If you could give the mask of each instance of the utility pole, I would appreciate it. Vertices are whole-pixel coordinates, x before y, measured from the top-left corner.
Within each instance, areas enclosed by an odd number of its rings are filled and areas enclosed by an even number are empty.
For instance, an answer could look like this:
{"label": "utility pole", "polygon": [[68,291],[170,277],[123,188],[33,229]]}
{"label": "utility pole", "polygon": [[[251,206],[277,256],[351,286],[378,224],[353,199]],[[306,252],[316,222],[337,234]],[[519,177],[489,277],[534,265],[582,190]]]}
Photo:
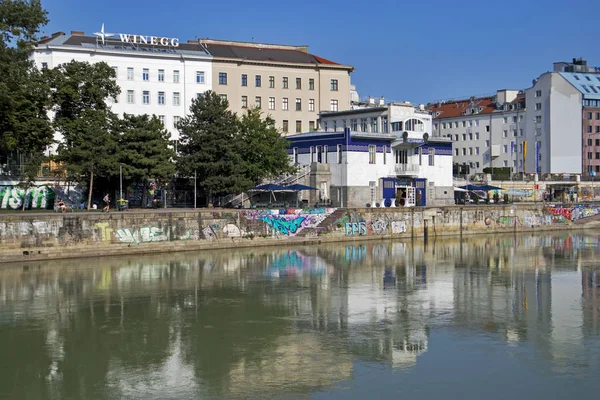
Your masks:
{"label": "utility pole", "polygon": [[197,172],[195,169],[194,174],[194,209],[196,209],[197,203]]}

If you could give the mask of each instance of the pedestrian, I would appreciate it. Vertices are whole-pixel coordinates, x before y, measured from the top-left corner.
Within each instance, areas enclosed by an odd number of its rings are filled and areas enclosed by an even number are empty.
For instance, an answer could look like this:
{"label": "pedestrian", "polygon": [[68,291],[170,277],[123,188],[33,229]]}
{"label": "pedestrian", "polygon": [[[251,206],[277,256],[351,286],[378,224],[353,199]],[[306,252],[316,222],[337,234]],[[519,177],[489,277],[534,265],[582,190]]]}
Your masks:
{"label": "pedestrian", "polygon": [[110,199],[109,194],[106,194],[103,199],[103,201],[105,205],[103,209],[103,212],[109,212]]}

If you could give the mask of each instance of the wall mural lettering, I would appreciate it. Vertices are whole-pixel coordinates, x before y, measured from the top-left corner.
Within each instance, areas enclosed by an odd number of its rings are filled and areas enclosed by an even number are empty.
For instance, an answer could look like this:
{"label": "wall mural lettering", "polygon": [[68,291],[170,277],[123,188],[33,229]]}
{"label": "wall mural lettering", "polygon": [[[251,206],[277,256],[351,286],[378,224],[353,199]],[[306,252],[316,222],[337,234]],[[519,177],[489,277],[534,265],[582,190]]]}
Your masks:
{"label": "wall mural lettering", "polygon": [[367,227],[365,222],[353,222],[351,223],[346,223],[345,227],[345,231],[347,236],[362,236],[367,235]]}
{"label": "wall mural lettering", "polygon": [[574,222],[586,218],[592,217],[600,214],[600,205],[594,204],[577,204],[573,206],[564,206],[546,207],[546,209],[549,213],[553,215],[562,216],[568,220]]}
{"label": "wall mural lettering", "polygon": [[300,216],[296,217],[296,216],[291,217],[283,216],[275,216],[271,215],[269,216],[265,216],[257,218],[264,222],[269,226],[281,233],[285,235],[292,235],[297,233],[301,229],[302,225],[306,218]]}
{"label": "wall mural lettering", "polygon": [[35,209],[45,209],[52,208],[54,204],[55,193],[53,189],[43,185],[39,186],[30,187],[26,190],[15,186],[0,186],[0,209],[18,209],[22,207],[24,200],[25,202],[25,207]]}

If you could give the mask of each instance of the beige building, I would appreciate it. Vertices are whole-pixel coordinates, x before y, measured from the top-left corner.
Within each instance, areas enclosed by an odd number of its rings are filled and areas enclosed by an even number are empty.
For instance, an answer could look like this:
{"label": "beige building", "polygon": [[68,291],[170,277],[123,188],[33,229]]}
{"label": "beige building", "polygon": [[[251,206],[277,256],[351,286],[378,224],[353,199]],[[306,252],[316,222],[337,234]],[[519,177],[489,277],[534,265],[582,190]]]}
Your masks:
{"label": "beige building", "polygon": [[273,118],[276,126],[284,134],[292,134],[316,130],[319,111],[342,111],[350,108],[350,74],[355,69],[351,66],[339,64],[309,53],[307,46],[276,45],[203,39],[199,40],[212,57],[212,90],[227,98],[232,110],[241,115],[249,107],[259,107]]}

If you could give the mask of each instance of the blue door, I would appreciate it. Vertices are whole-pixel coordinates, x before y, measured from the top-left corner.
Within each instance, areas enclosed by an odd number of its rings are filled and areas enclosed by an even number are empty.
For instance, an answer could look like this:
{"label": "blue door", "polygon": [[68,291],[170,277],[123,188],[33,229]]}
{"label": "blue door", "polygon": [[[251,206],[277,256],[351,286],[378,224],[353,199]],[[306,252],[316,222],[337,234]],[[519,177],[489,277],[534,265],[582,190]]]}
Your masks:
{"label": "blue door", "polygon": [[427,179],[423,178],[414,178],[415,192],[415,206],[426,206],[427,202]]}

